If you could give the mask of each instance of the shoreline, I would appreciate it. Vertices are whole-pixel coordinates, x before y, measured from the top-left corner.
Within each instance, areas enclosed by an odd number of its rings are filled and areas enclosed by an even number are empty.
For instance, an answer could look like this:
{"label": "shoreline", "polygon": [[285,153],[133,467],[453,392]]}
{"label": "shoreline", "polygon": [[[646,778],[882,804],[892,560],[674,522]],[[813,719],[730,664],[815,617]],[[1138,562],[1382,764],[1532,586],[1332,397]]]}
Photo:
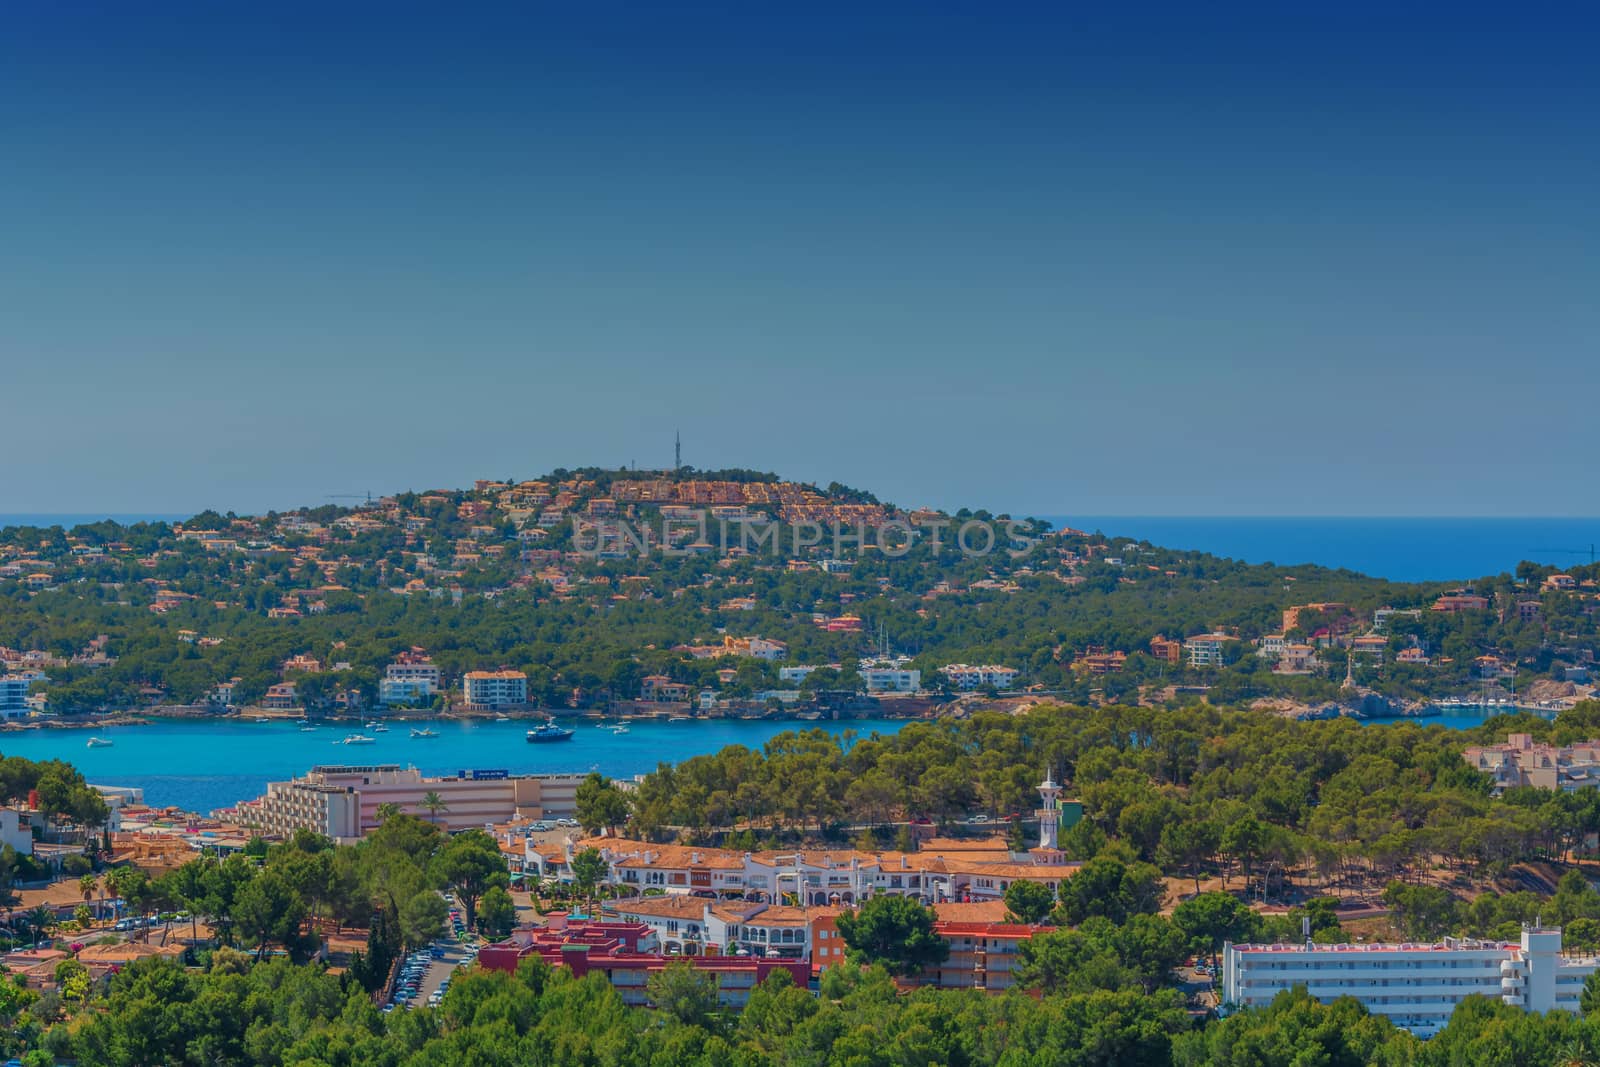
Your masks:
{"label": "shoreline", "polygon": [[682,710],[664,710],[648,714],[627,714],[594,709],[568,709],[446,710],[398,709],[375,713],[312,714],[301,711],[250,708],[221,711],[185,706],[162,706],[135,712],[129,710],[68,717],[53,717],[0,723],[0,733],[45,730],[81,730],[115,726],[149,726],[157,721],[315,723],[359,726],[370,722],[497,721],[504,719],[517,722],[574,721],[662,722],[685,721],[700,723],[761,722],[791,722],[800,727],[824,721],[844,722],[859,719],[926,720],[937,717],[924,712],[895,714],[892,706],[856,709],[849,713],[781,712],[752,715],[702,715]]}

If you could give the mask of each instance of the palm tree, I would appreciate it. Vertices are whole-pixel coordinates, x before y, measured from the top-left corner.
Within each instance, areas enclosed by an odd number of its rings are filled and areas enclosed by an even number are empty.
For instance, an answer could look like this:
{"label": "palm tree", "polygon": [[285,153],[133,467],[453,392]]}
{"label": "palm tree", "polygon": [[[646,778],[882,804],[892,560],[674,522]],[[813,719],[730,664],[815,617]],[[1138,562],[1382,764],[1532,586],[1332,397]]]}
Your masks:
{"label": "palm tree", "polygon": [[[80,877],[78,887],[86,906],[90,904],[98,886],[98,877],[91,873]],[[94,918],[99,918],[97,913]]]}
{"label": "palm tree", "polygon": [[429,791],[421,798],[419,806],[429,812],[430,822],[436,822],[436,816],[441,812],[449,811],[448,805],[436,791]]}
{"label": "palm tree", "polygon": [[399,804],[392,802],[383,802],[378,805],[375,811],[375,815],[380,826],[390,818],[401,813],[402,810]]}
{"label": "palm tree", "polygon": [[1569,1040],[1557,1050],[1555,1064],[1559,1067],[1593,1067],[1600,1062],[1600,1058],[1587,1037],[1580,1035]]}
{"label": "palm tree", "polygon": [[37,948],[41,936],[57,922],[56,914],[51,908],[41,905],[29,910],[27,922],[34,928],[34,943]]}

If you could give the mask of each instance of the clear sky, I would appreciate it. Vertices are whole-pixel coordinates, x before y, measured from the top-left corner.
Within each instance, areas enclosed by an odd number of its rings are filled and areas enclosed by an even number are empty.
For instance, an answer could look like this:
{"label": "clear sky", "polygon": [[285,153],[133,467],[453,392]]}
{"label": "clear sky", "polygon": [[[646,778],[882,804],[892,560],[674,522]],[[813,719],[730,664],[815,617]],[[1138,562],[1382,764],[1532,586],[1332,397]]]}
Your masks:
{"label": "clear sky", "polygon": [[1600,100],[1595,17],[1580,5],[1101,5],[635,4],[39,3],[0,5],[0,512],[251,510],[318,502],[327,494],[448,486],[581,464],[663,466],[681,428],[687,464],[746,466],[861,485],[903,504],[972,505],[1039,514],[1593,514],[1600,319]]}

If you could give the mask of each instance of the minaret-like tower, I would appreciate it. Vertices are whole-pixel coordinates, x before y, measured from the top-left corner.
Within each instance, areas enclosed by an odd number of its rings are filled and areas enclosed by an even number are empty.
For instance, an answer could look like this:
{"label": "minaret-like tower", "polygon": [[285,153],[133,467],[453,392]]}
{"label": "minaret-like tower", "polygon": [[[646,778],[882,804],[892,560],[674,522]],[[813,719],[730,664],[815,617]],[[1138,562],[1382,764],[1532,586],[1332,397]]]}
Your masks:
{"label": "minaret-like tower", "polygon": [[1062,789],[1047,770],[1044,780],[1038,787],[1041,797],[1042,805],[1038,812],[1040,820],[1040,850],[1058,850],[1059,800]]}

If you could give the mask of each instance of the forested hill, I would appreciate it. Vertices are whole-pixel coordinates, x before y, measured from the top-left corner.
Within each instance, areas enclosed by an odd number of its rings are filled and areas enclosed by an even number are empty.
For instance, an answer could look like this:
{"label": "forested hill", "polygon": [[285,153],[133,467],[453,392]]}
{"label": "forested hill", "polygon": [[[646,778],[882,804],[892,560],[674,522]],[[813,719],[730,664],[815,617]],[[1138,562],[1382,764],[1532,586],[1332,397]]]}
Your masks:
{"label": "forested hill", "polygon": [[[1567,690],[1597,649],[1595,566],[1558,573],[1532,564],[1476,582],[1460,596],[1444,585],[1395,583],[1323,568],[1252,565],[967,509],[950,514],[886,504],[864,489],[785,482],[775,474],[742,470],[649,472],[582,469],[526,481],[479,481],[472,489],[428,491],[257,516],[204,513],[182,523],[0,529],[0,655],[60,712],[206,701],[231,681],[224,703],[248,704],[289,676],[309,709],[372,698],[384,667],[401,651],[424,649],[450,681],[471,668],[515,668],[528,674],[531,700],[556,708],[638,698],[644,678],[659,675],[727,700],[798,688],[802,695],[863,688],[861,669],[882,657],[914,671],[935,697],[978,681],[941,669],[957,663],[1009,668],[1016,688],[1044,689],[1070,700],[1165,700],[1188,687],[1205,687],[1213,703],[1282,695],[1310,702],[1333,698],[1347,680],[1395,697],[1467,695],[1489,686],[1523,694],[1537,680],[1554,696]],[[753,636],[780,643],[773,656],[709,656],[710,647]],[[800,681],[778,677],[782,666],[819,667]]]}

